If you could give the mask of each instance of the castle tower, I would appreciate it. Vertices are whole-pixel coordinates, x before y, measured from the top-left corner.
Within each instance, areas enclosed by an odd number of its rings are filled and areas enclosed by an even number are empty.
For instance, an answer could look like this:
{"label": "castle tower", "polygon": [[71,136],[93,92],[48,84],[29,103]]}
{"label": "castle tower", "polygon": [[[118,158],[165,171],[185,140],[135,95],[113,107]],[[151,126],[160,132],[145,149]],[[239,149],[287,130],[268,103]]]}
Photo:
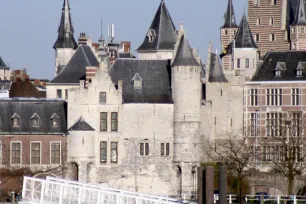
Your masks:
{"label": "castle tower", "polygon": [[174,162],[180,170],[181,176],[181,184],[182,194],[191,195],[192,193],[194,178],[192,173],[194,168],[200,164],[202,154],[201,151],[202,150],[201,146],[200,133],[199,135],[201,116],[201,108],[200,104],[201,100],[201,91],[202,85],[200,80],[201,74],[201,66],[194,57],[185,35],[182,35],[179,42],[175,58],[172,64],[172,89],[174,104]]}
{"label": "castle tower", "polygon": [[306,50],[306,26],[305,7],[305,1],[303,0],[299,0],[299,4],[297,10],[297,14],[294,21],[290,26],[290,31],[291,45],[291,49],[294,50]]}
{"label": "castle tower", "polygon": [[258,48],[253,38],[253,36],[249,27],[248,21],[245,13],[242,17],[237,33],[233,42],[224,50],[222,56],[221,54],[222,59],[227,57],[231,59],[233,64],[232,69],[228,70],[224,70],[225,75],[232,85],[240,85],[244,84],[245,80],[245,75],[251,77],[255,71],[257,67],[257,60],[259,56],[258,52]]}
{"label": "castle tower", "polygon": [[[224,25],[220,28],[221,32],[221,46],[223,52],[228,46],[235,38],[238,27],[236,23],[234,9],[233,5],[232,0],[228,0],[228,3],[227,10],[224,16]],[[232,68],[231,59],[229,56],[225,56],[227,57],[222,58],[222,65],[223,69],[230,69]]]}
{"label": "castle tower", "polygon": [[151,25],[143,42],[137,50],[139,54],[139,58],[144,60],[163,59],[173,59],[173,55],[174,47],[176,43],[176,30],[172,20],[165,3],[164,0],[162,0],[160,5],[155,16]]}
{"label": "castle tower", "polygon": [[74,35],[74,30],[72,24],[70,12],[70,8],[68,0],[64,0],[60,25],[58,31],[58,37],[53,47],[55,50],[55,56],[56,60],[55,67],[55,76],[60,73],[62,69],[68,62],[71,58],[73,54],[75,49],[77,48],[77,44],[74,38],[73,33]]}

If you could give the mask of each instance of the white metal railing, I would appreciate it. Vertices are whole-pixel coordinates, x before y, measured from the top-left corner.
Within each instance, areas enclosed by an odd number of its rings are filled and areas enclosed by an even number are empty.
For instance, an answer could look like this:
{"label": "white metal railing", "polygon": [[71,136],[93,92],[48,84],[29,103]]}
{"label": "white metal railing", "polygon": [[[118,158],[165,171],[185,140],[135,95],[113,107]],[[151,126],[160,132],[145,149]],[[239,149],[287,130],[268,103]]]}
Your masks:
{"label": "white metal railing", "polygon": [[245,202],[248,203],[260,203],[261,199],[263,199],[263,202],[271,203],[273,200],[273,203],[279,204],[286,203],[290,202],[294,204],[301,203],[305,203],[306,201],[306,196],[292,195],[246,195],[245,198]]}
{"label": "white metal railing", "polygon": [[[227,197],[227,202],[230,204],[235,203],[235,201],[238,201],[238,196],[234,194],[228,194]],[[214,202],[215,204],[218,203],[219,199],[219,195],[218,194],[214,194]]]}
{"label": "white metal railing", "polygon": [[147,195],[143,194],[133,194],[123,193],[117,190],[111,189],[103,189],[86,186],[82,184],[77,185],[78,182],[70,183],[65,183],[62,179],[62,181],[49,180],[45,180],[34,178],[28,177],[24,177],[23,187],[22,194],[23,200],[28,203],[35,204],[161,204],[182,203],[181,201],[177,201],[171,200],[167,198]]}
{"label": "white metal railing", "polygon": [[47,180],[52,181],[59,182],[72,185],[79,186],[83,187],[96,189],[105,191],[109,191],[127,195],[138,196],[145,198],[154,199],[158,199],[163,198],[163,200],[177,202],[180,200],[172,198],[167,197],[163,197],[151,195],[135,192],[116,189],[104,187],[100,185],[96,184],[91,184],[79,182],[68,180],[61,179],[48,176],[46,179]]}

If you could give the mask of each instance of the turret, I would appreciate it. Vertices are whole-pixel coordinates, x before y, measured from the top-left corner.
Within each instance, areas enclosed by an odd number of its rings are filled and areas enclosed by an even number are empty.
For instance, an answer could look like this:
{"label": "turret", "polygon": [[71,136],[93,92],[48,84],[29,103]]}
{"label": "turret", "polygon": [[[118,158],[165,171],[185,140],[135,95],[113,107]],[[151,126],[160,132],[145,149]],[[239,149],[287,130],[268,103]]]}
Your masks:
{"label": "turret", "polygon": [[139,54],[139,59],[173,59],[173,53],[176,42],[176,30],[172,20],[165,3],[164,0],[162,0],[160,5],[155,16],[151,25],[143,42],[137,50]]}
{"label": "turret", "polygon": [[[235,38],[238,28],[237,24],[236,23],[234,9],[232,0],[228,0],[228,4],[226,12],[224,16],[224,23],[222,27],[220,28],[221,32],[221,47],[222,51],[226,49],[229,45]],[[232,67],[231,60],[229,57],[224,57],[226,58],[222,58],[222,65],[223,69],[229,69]]]}
{"label": "turret", "polygon": [[73,33],[74,35],[74,30],[72,24],[70,12],[70,8],[68,0],[64,0],[60,25],[58,31],[58,37],[53,47],[56,51],[55,56],[56,54],[55,76],[57,75],[68,62],[71,58],[73,54],[75,49],[77,48],[77,44],[74,38]]}
{"label": "turret", "polygon": [[178,45],[175,57],[172,64],[172,91],[174,103],[174,161],[178,163],[182,173],[182,194],[191,195],[192,193],[192,186],[191,182],[192,168],[195,164],[196,167],[200,163],[202,155],[201,143],[200,133],[201,113],[201,96],[202,84],[200,79],[201,77],[201,66],[195,58],[190,47],[185,35],[182,35]]}
{"label": "turret", "polygon": [[305,7],[305,1],[303,0],[299,0],[299,3],[297,9],[297,14],[294,21],[290,26],[290,31],[291,45],[291,49],[294,50],[306,50],[306,26]]}

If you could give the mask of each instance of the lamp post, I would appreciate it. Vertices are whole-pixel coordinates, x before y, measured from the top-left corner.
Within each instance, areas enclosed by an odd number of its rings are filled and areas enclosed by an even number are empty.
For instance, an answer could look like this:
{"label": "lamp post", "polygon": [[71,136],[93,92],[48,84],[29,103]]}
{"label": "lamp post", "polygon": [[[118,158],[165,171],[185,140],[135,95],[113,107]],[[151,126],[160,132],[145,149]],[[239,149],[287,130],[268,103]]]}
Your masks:
{"label": "lamp post", "polygon": [[126,138],[123,140],[130,141],[132,143],[135,149],[135,172],[134,171],[135,177],[135,192],[138,192],[137,179],[137,172],[138,174],[137,169],[137,149],[138,145],[142,142],[148,141],[148,139],[146,139],[142,140],[137,143],[135,142],[137,141],[130,139]]}

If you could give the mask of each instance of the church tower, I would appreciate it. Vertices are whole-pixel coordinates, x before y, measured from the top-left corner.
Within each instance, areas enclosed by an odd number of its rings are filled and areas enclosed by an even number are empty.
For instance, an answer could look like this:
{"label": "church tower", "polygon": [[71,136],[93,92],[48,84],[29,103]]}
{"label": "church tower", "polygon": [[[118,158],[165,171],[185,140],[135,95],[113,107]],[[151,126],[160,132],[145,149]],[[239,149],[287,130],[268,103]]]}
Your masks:
{"label": "church tower", "polygon": [[176,43],[176,29],[174,25],[165,3],[164,0],[162,0],[160,5],[155,16],[151,25],[143,42],[137,50],[139,54],[139,58],[144,60],[165,59],[173,59],[174,48]]}
{"label": "church tower", "polygon": [[[227,10],[224,16],[224,25],[220,28],[221,32],[221,48],[223,52],[228,46],[235,38],[238,28],[237,24],[236,23],[234,9],[232,0],[228,0],[228,3]],[[222,65],[223,69],[231,69],[232,67],[232,62],[230,57],[229,56],[225,56],[227,57],[222,58]]]}
{"label": "church tower", "polygon": [[193,177],[193,169],[198,166],[201,161],[202,152],[200,135],[201,109],[201,92],[202,84],[200,80],[201,74],[201,66],[194,56],[184,33],[179,39],[179,42],[175,58],[172,64],[172,89],[174,104],[174,162],[180,170],[181,174],[181,184],[182,194],[188,195],[192,195]]}
{"label": "church tower", "polygon": [[74,53],[74,51],[77,47],[77,44],[74,38],[74,30],[73,28],[71,19],[69,2],[68,0],[64,0],[60,25],[58,31],[58,37],[53,47],[55,50],[55,76],[60,73],[63,68],[68,62],[71,58]]}
{"label": "church tower", "polygon": [[303,0],[299,0],[299,4],[297,10],[297,14],[294,21],[290,26],[290,31],[291,45],[291,49],[294,50],[306,50],[306,26],[305,7],[305,1]]}

